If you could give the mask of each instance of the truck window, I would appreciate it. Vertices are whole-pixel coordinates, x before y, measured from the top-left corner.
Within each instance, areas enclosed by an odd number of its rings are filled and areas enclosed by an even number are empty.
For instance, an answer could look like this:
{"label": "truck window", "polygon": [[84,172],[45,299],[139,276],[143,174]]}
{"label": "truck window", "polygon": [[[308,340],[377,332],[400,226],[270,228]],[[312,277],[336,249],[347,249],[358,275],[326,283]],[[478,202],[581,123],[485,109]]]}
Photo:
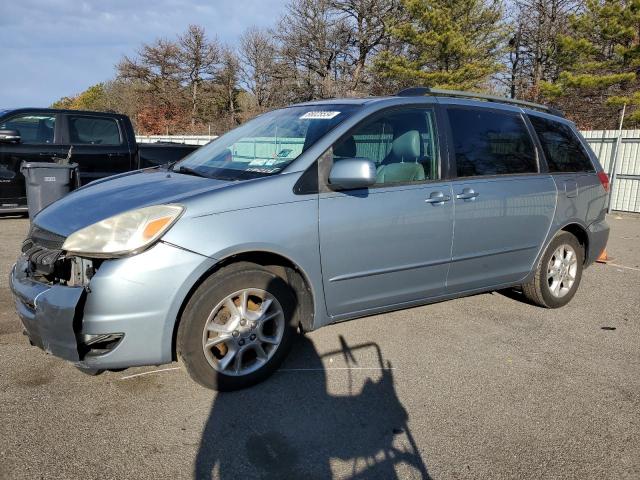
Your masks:
{"label": "truck window", "polygon": [[533,115],[528,116],[537,134],[542,146],[550,172],[577,172],[594,171],[594,168],[581,143],[569,126],[564,124]]}
{"label": "truck window", "polygon": [[16,130],[20,133],[21,139],[21,143],[26,144],[50,144],[54,143],[55,120],[55,115],[22,114],[9,119],[0,124],[0,128]]}
{"label": "truck window", "polygon": [[108,118],[69,115],[68,119],[71,144],[108,145],[119,145],[122,143],[119,129],[116,120]]}

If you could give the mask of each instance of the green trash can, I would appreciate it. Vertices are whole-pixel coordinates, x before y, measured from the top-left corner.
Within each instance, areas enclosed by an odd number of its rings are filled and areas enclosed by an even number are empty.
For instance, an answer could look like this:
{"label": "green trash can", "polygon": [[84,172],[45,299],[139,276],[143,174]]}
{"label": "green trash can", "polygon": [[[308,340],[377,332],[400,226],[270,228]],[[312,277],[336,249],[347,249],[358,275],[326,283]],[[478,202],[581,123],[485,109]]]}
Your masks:
{"label": "green trash can", "polygon": [[21,166],[21,172],[25,177],[28,212],[32,221],[36,214],[50,204],[64,196],[79,186],[79,171],[77,163],[71,163],[63,164],[47,162],[23,162]]}

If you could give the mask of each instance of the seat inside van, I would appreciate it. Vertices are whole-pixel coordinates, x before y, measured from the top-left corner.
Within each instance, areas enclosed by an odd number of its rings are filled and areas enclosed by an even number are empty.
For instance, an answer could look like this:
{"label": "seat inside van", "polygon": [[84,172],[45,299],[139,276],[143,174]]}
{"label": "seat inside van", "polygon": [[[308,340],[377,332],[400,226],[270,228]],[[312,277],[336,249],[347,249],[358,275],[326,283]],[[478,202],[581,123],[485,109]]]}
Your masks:
{"label": "seat inside van", "polygon": [[346,158],[366,158],[374,162],[376,167],[378,184],[385,184],[414,182],[434,178],[438,171],[434,168],[435,154],[435,140],[432,135],[433,127],[424,111],[417,110],[413,112],[391,113],[370,123],[357,128],[356,132],[345,138],[334,147],[333,153],[334,161]]}

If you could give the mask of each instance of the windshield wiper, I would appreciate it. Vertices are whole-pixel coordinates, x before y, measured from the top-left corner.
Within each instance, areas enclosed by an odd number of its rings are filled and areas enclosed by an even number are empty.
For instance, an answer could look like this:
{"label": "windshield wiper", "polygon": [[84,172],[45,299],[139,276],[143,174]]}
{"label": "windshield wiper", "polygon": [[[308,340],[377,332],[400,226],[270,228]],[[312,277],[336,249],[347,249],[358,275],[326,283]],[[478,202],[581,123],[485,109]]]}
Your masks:
{"label": "windshield wiper", "polygon": [[177,173],[185,174],[190,175],[196,176],[204,178],[211,178],[206,175],[192,168],[183,166],[180,166],[177,171]]}

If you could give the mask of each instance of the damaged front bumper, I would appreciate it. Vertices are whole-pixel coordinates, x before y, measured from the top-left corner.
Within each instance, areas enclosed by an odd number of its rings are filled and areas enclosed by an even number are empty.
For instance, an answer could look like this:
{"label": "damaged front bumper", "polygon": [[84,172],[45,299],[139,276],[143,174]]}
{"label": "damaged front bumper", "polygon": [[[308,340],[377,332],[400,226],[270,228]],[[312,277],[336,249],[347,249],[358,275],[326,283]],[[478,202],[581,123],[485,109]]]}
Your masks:
{"label": "damaged front bumper", "polygon": [[76,362],[80,360],[80,355],[76,333],[79,320],[78,313],[82,308],[86,294],[84,287],[72,287],[60,285],[49,285],[32,280],[28,275],[28,261],[22,256],[13,268],[10,283],[15,299],[17,311],[31,342],[46,352],[67,360]]}
{"label": "damaged front bumper", "polygon": [[172,343],[175,323],[182,305],[190,290],[200,277],[215,264],[215,260],[165,243],[159,243],[143,253],[130,257],[103,261],[86,286],[75,286],[39,281],[30,274],[28,259],[23,255],[18,260],[11,273],[10,283],[19,317],[32,343],[49,353],[72,362],[81,367],[106,369],[166,363],[173,360]]}

